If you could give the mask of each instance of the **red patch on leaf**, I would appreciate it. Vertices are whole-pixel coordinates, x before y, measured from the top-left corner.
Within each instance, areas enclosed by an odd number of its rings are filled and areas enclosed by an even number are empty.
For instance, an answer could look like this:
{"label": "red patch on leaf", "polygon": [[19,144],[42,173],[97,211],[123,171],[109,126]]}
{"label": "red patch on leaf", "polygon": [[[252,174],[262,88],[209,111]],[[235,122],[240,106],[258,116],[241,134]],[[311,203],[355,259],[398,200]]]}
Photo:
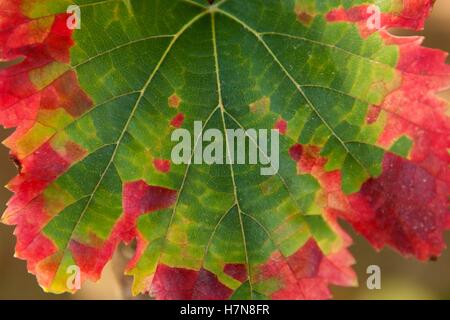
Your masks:
{"label": "red patch on leaf", "polygon": [[247,269],[244,264],[226,264],[224,268],[224,273],[225,273],[230,276],[239,281],[242,282],[246,281],[248,276],[247,273]]}
{"label": "red patch on leaf", "polygon": [[350,254],[346,251],[347,242],[341,250],[328,256],[324,256],[314,240],[310,239],[306,244],[290,257],[284,257],[278,252],[272,255],[268,262],[261,267],[257,282],[271,279],[278,282],[279,289],[272,293],[270,298],[283,300],[286,299],[298,299],[319,300],[331,298],[331,294],[328,288],[329,284],[348,286],[354,285],[356,277],[351,268],[354,261]]}
{"label": "red patch on leaf", "polygon": [[297,162],[298,161],[300,160],[303,153],[303,147],[299,144],[294,144],[289,150],[289,154],[292,159]]}
{"label": "red patch on leaf", "polygon": [[292,256],[288,258],[288,262],[291,266],[293,273],[299,278],[312,278],[317,276],[319,270],[320,264],[323,258],[323,255],[320,249],[317,245],[314,240],[309,240],[303,247]]}
{"label": "red patch on leaf", "polygon": [[159,264],[152,282],[150,294],[160,300],[186,300],[191,299],[196,280],[197,280],[197,271],[178,268],[172,268],[162,264]]}
{"label": "red patch on leaf", "polygon": [[359,215],[348,215],[347,217],[357,230],[364,234],[375,247],[381,248],[386,244],[392,245],[404,255],[413,255],[422,260],[430,259],[431,257],[438,256],[445,247],[443,232],[446,228],[446,222],[448,218],[447,199],[449,189],[426,171],[417,165],[392,154],[387,154],[383,164],[383,173],[379,178],[370,180],[364,184],[359,194],[354,196],[350,197],[350,204]]}
{"label": "red patch on leaf", "polygon": [[308,166],[302,165],[303,156],[298,165],[317,178],[323,188],[327,211],[332,217],[341,217],[351,223],[354,228],[368,239],[376,248],[381,249],[384,245],[389,245],[406,255],[413,255],[422,260],[426,260],[439,255],[444,248],[443,231],[449,228],[450,215],[447,206],[447,196],[450,192],[449,185],[439,180],[417,164],[389,153],[384,158],[382,175],[365,183],[359,193],[349,196],[343,193],[341,187],[341,177],[338,171],[324,172],[323,166],[324,162],[318,155],[315,163],[308,161]]}
{"label": "red patch on leaf", "polygon": [[0,5],[0,24],[5,26],[0,30],[0,59],[5,60],[23,59],[19,63],[0,71],[0,124],[6,127],[16,127],[16,131],[8,140],[8,146],[14,151],[16,141],[35,124],[36,117],[40,109],[47,109],[64,108],[70,115],[79,116],[92,106],[92,102],[79,87],[75,73],[71,70],[63,74],[43,88],[36,88],[30,79],[31,72],[41,70],[54,62],[69,63],[69,51],[73,43],[71,37],[73,32],[66,27],[66,14],[55,16],[53,23],[48,30],[41,29],[46,25],[38,20],[31,20],[21,15],[21,1],[9,2]]}
{"label": "red patch on leaf", "polygon": [[58,267],[46,260],[58,250],[51,240],[41,234],[41,230],[51,218],[45,211],[44,196],[39,196],[22,209],[12,214],[5,213],[1,221],[11,225],[16,225],[14,233],[16,237],[16,257],[27,261],[27,268],[29,272],[36,275],[40,284],[48,286],[51,282]]}
{"label": "red patch on leaf", "polygon": [[17,258],[23,259],[27,261],[27,268],[29,272],[36,275],[39,283],[42,285],[50,285],[52,281],[57,270],[57,265],[56,265],[50,261],[46,261],[47,258],[52,256],[56,251],[56,247],[53,242],[41,234],[37,234],[33,241],[27,246],[26,250],[16,254]]}
{"label": "red patch on leaf", "polygon": [[[442,232],[450,227],[450,218],[447,196],[450,192],[450,156],[447,151],[450,147],[450,122],[446,114],[447,104],[435,96],[435,92],[450,87],[450,66],[445,64],[447,54],[439,50],[424,48],[420,46],[423,39],[419,37],[395,37],[382,30],[380,34],[387,45],[397,45],[401,54],[396,68],[401,72],[402,80],[400,87],[389,94],[379,108],[387,113],[387,123],[377,143],[387,149],[400,137],[405,135],[413,139],[413,148],[410,154],[410,161],[402,159],[390,154],[386,155],[383,164],[383,173],[379,178],[370,180],[362,187],[361,192],[348,198],[339,190],[340,176],[337,172],[324,174],[320,166],[310,168],[327,192],[329,208],[350,221],[356,229],[368,238],[376,248],[382,248],[387,243],[406,255],[412,255],[424,260],[438,256],[445,246]],[[399,27],[421,29],[434,1],[430,0],[408,0],[403,2],[404,7],[400,15],[383,14],[381,20],[382,28]],[[342,8],[334,10],[327,15],[328,21],[344,21],[357,23],[363,34],[369,34],[375,31],[367,29],[367,6],[360,6],[346,10]],[[371,109],[368,119],[369,124],[375,118]]]}
{"label": "red patch on leaf", "polygon": [[124,241],[129,242],[136,236],[135,229],[135,224],[138,217],[143,214],[171,207],[175,203],[177,194],[176,191],[156,186],[149,186],[143,181],[134,182],[125,184],[123,192],[124,212],[124,216],[120,222],[120,229],[121,237]]}
{"label": "red patch on leaf", "polygon": [[169,160],[159,159],[155,159],[153,162],[153,164],[156,170],[163,173],[167,173],[169,172],[171,167],[171,163]]}
{"label": "red patch on leaf", "polygon": [[93,281],[97,281],[100,277],[103,269],[106,264],[111,258],[116,249],[119,242],[119,238],[112,237],[104,243],[101,247],[94,247],[80,243],[74,240],[70,241],[69,247],[76,264],[80,269],[82,275],[84,279],[89,279]]}
{"label": "red patch on leaf", "polygon": [[183,124],[185,119],[185,117],[183,113],[179,113],[171,120],[170,125],[176,128],[180,128]]}
{"label": "red patch on leaf", "polygon": [[376,122],[381,112],[381,108],[377,106],[372,106],[369,106],[369,110],[366,117],[366,123],[368,124],[372,124]]}
{"label": "red patch on leaf", "polygon": [[17,176],[8,184],[8,188],[15,193],[8,203],[8,208],[5,215],[9,215],[22,208],[45,189],[53,181],[68,168],[70,163],[62,157],[47,143],[46,143],[31,155],[21,161],[22,165],[22,172]]}
{"label": "red patch on leaf", "polygon": [[387,43],[400,45],[400,59],[397,67],[402,73],[402,84],[399,88],[387,96],[380,108],[388,112],[388,122],[379,140],[380,145],[388,147],[401,136],[405,135],[413,139],[414,147],[411,153],[411,160],[419,165],[440,180],[450,184],[450,156],[447,151],[450,147],[450,123],[447,113],[447,103],[435,96],[435,92],[447,88],[450,84],[450,66],[445,64],[446,54],[441,51],[419,47],[422,39],[418,38],[401,39],[385,35],[385,39]]}
{"label": "red patch on leaf", "polygon": [[285,119],[279,119],[275,124],[274,129],[278,130],[281,135],[285,135],[287,131],[287,127],[288,125]]}
{"label": "red patch on leaf", "polygon": [[201,269],[198,274],[198,277],[195,286],[193,290],[192,299],[197,300],[224,300],[229,299],[233,292],[234,291],[224,285],[218,280],[217,276],[205,269]]}
{"label": "red patch on leaf", "polygon": [[[76,119],[92,107],[92,102],[79,86],[75,72],[69,71],[56,78],[44,88],[36,88],[30,79],[30,73],[36,70],[40,70],[54,62],[69,63],[69,50],[73,43],[71,37],[72,31],[66,28],[66,14],[56,16],[50,28],[35,31],[37,20],[30,20],[21,14],[21,1],[0,4],[0,23],[2,27],[0,33],[0,58],[4,60],[23,59],[18,64],[0,71],[0,124],[9,127],[17,127],[15,133],[8,140],[8,145],[14,150],[16,141],[34,125],[39,109],[52,109],[63,108]],[[52,256],[57,251],[53,244],[41,234],[41,229],[51,218],[45,211],[44,197],[39,194],[73,163],[86,155],[76,144],[69,141],[61,150],[53,150],[48,141],[30,155],[18,160],[22,167],[21,174],[10,183],[10,187],[15,193],[4,216],[5,223],[16,224],[17,246],[17,256],[27,259],[30,271],[36,273],[41,284],[47,286],[51,283],[61,257]],[[177,192],[163,188],[148,186],[144,183],[137,183],[124,186],[124,215],[117,223],[107,240],[98,239],[88,244],[71,241],[70,248],[75,260],[86,277],[96,280],[104,266],[111,257],[117,245],[121,240],[130,241],[135,235],[135,221],[140,214],[168,207],[175,201]],[[163,162],[159,169],[168,170]]]}
{"label": "red patch on leaf", "polygon": [[308,172],[312,171],[315,167],[319,166],[319,167],[324,165],[326,163],[326,159],[320,157],[320,150],[318,147],[314,146],[306,145],[308,146],[303,146],[303,150],[302,155],[299,160],[298,163],[298,168],[303,172]]}
{"label": "red patch on leaf", "polygon": [[18,25],[28,20],[24,16],[21,11],[21,4],[22,0],[13,0],[9,1],[4,1],[0,2],[0,30],[10,31],[16,25]]}
{"label": "red patch on leaf", "polygon": [[114,227],[109,237],[106,241],[96,238],[93,234],[89,244],[82,243],[72,240],[70,243],[70,249],[77,264],[85,277],[94,281],[98,280],[105,265],[109,261],[116,250],[118,244],[122,241],[128,243],[137,237],[139,238],[138,245],[139,249],[136,251],[135,258],[129,264],[135,263],[143,252],[142,248],[139,244],[141,240],[136,231],[136,222],[138,217],[143,214],[167,208],[173,205],[176,199],[176,192],[162,187],[150,186],[142,181],[129,183],[124,186],[123,196],[124,206],[124,214],[118,221]]}
{"label": "red patch on leaf", "polygon": [[41,97],[42,97],[41,105],[47,109],[63,108],[71,115],[78,118],[92,107],[92,101],[80,87],[76,85],[78,81],[75,72],[69,71],[54,81],[52,85],[43,90]]}
{"label": "red patch on leaf", "polygon": [[217,276],[204,269],[197,271],[179,268],[173,268],[160,264],[153,279],[150,291],[150,295],[154,296],[158,300],[216,300],[224,300],[229,298],[233,291],[219,282]]}

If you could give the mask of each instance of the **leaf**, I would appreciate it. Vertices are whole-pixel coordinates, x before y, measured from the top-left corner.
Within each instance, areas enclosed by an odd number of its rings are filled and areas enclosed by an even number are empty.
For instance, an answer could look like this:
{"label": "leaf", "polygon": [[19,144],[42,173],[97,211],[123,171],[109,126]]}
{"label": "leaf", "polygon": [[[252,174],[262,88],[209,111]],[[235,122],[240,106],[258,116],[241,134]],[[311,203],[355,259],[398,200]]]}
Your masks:
{"label": "leaf", "polygon": [[[354,261],[347,249],[351,242],[336,220],[346,219],[378,249],[388,244],[404,254],[426,260],[438,256],[445,246],[442,234],[450,225],[447,199],[449,192],[449,123],[446,103],[434,94],[450,85],[450,67],[445,64],[446,53],[420,47],[421,38],[395,38],[385,30],[390,27],[421,29],[434,1],[424,0],[355,1],[271,0],[221,0],[211,5],[201,0],[137,0],[77,1],[81,14],[81,30],[68,30],[66,9],[73,1],[6,0],[0,4],[0,58],[17,62],[0,72],[0,124],[17,129],[5,142],[22,170],[7,186],[15,193],[1,221],[16,226],[16,256],[28,261],[28,267],[45,290],[56,293],[77,290],[67,285],[72,265],[80,267],[82,280],[97,280],[119,244],[136,241],[136,252],[125,273],[134,277],[133,294],[147,293],[159,299],[321,299],[330,297],[328,285],[356,285],[356,279],[351,267]],[[202,121],[203,129],[277,129],[280,133],[279,173],[268,177],[260,174],[261,165],[196,164],[180,165],[171,162],[172,133],[177,127],[193,131],[195,121]],[[369,4],[380,4],[380,30],[370,29],[367,24]]]}

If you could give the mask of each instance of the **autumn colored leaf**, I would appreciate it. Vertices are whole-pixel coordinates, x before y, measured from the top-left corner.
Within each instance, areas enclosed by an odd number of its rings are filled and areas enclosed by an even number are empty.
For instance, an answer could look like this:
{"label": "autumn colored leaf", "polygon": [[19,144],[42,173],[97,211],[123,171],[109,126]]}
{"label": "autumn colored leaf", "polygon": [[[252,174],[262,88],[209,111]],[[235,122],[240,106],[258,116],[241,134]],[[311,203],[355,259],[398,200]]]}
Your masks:
{"label": "autumn colored leaf", "polygon": [[[148,294],[158,299],[329,299],[329,285],[356,286],[349,247],[352,239],[340,228],[340,218],[348,222],[379,250],[388,244],[402,254],[426,261],[439,255],[445,247],[442,234],[450,227],[448,200],[450,184],[450,126],[447,102],[435,96],[450,85],[450,70],[443,52],[422,47],[420,37],[395,37],[386,30],[391,27],[421,30],[434,0],[229,0],[215,1],[193,0],[4,0],[0,2],[0,59],[14,62],[0,73],[0,124],[17,130],[4,142],[21,171],[7,186],[14,194],[1,221],[15,226],[16,256],[24,259],[44,290],[55,293],[73,292],[77,289],[68,285],[71,267],[79,268],[82,280],[97,280],[120,243],[135,244],[135,253],[125,272],[134,278],[133,294]],[[260,174],[268,163],[224,164],[192,161],[203,142],[193,130],[200,121],[202,129],[214,129],[223,134],[230,129],[275,129],[279,134],[279,162],[272,175]],[[180,128],[191,134],[193,149],[186,164],[173,161],[172,153],[177,142],[170,138]],[[230,139],[224,139],[223,156],[231,158]],[[260,158],[270,158],[251,137],[247,144],[257,146]]]}

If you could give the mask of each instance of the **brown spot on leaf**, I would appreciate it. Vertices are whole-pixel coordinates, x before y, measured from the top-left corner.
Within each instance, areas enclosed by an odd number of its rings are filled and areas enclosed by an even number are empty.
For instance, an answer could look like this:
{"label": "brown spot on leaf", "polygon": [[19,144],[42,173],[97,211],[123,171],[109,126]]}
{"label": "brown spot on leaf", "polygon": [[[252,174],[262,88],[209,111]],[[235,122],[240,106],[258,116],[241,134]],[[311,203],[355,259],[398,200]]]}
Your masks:
{"label": "brown spot on leaf", "polygon": [[260,189],[263,195],[267,196],[273,193],[276,188],[277,185],[273,183],[274,182],[270,179],[260,184]]}
{"label": "brown spot on leaf", "polygon": [[83,149],[80,145],[77,144],[72,141],[67,141],[64,146],[64,150],[60,150],[60,154],[63,158],[72,163],[80,160],[86,156],[87,152],[87,151]]}
{"label": "brown spot on leaf", "polygon": [[314,13],[314,9],[312,8],[308,5],[298,1],[295,7],[295,13],[297,17],[297,20],[302,24],[306,26],[309,26],[313,20],[315,16]]}
{"label": "brown spot on leaf", "polygon": [[250,111],[253,113],[262,113],[260,114],[267,113],[269,110],[270,112],[270,98],[268,97],[264,97],[254,102],[249,105]]}
{"label": "brown spot on leaf", "polygon": [[182,101],[180,97],[174,93],[168,99],[168,101],[169,107],[174,108],[178,108],[180,106],[181,102]]}
{"label": "brown spot on leaf", "polygon": [[309,25],[313,19],[313,16],[305,12],[296,12],[298,21],[305,25]]}
{"label": "brown spot on leaf", "polygon": [[18,159],[16,155],[12,154],[10,154],[10,158],[14,163],[17,168],[19,175],[22,171],[22,164],[20,160]]}

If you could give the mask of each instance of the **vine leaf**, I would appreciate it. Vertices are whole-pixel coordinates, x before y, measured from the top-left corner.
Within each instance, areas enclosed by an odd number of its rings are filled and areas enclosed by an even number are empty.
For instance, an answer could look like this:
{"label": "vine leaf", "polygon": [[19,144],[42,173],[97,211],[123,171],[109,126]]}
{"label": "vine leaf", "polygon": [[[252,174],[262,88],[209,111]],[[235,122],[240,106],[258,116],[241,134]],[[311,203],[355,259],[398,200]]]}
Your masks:
{"label": "vine leaf", "polygon": [[[74,1],[5,0],[0,3],[0,59],[15,62],[0,72],[0,124],[17,129],[5,142],[21,171],[7,186],[14,194],[1,221],[15,226],[16,256],[28,261],[28,268],[46,291],[57,293],[77,291],[70,283],[72,266],[78,266],[82,280],[97,280],[119,244],[136,242],[136,252],[125,272],[134,277],[133,294],[147,293],[159,299],[322,299],[330,297],[329,285],[356,286],[349,247],[352,239],[339,227],[338,219],[345,219],[378,249],[390,245],[403,254],[425,260],[438,256],[444,248],[443,233],[450,225],[448,206],[450,126],[447,103],[435,95],[450,84],[450,69],[444,52],[421,47],[421,37],[398,38],[385,31],[390,27],[421,29],[434,1],[427,0],[349,1],[287,0],[208,1],[198,0],[77,0],[81,29],[69,30],[67,9]],[[203,129],[277,129],[280,134],[279,170],[272,176],[260,175],[261,165],[173,163],[170,156],[175,144],[170,137],[178,127],[193,132],[195,121],[201,121]],[[371,5],[378,5],[380,26],[376,29],[368,25]],[[226,140],[224,154],[230,156],[230,141]],[[201,139],[193,139],[194,151],[202,144]]]}

